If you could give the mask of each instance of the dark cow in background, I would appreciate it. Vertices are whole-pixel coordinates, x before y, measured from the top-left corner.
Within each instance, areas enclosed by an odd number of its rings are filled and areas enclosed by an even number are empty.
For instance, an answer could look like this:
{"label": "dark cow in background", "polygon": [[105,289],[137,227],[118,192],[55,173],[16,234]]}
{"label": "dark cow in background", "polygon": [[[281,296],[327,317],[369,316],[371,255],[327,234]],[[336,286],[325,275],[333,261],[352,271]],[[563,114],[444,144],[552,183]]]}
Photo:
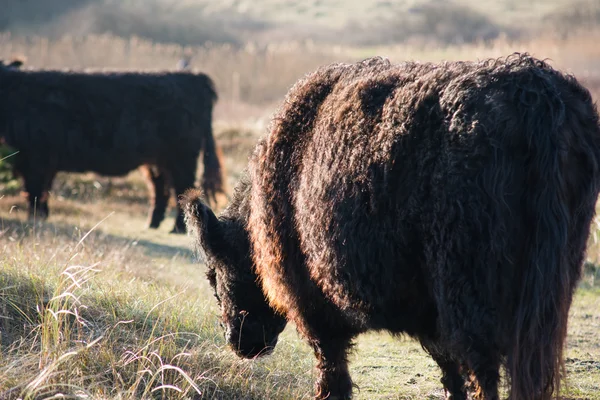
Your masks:
{"label": "dark cow in background", "polygon": [[588,91],[574,80],[531,56],[515,54],[505,59],[479,62],[405,63],[396,66],[382,59],[324,67],[303,79],[290,91],[267,136],[259,143],[230,205],[218,219],[200,199],[199,191],[189,191],[182,200],[187,225],[208,265],[208,277],[219,301],[229,343],[241,357],[250,357],[270,353],[287,321],[292,321],[313,348],[318,361],[317,399],[348,399],[353,387],[347,368],[347,353],[356,335],[369,330],[384,330],[417,338],[443,371],[442,383],[449,398],[465,400],[471,387],[488,399],[498,400],[499,369],[505,367],[512,400],[541,400],[558,393],[569,309],[580,271],[599,189],[600,131],[597,112]]}
{"label": "dark cow in background", "polygon": [[[48,217],[48,191],[57,172],[93,172],[107,176],[122,176],[141,166],[150,183],[152,203],[149,218],[149,227],[156,229],[164,218],[172,187],[178,196],[194,186],[199,154],[203,153],[204,173],[202,183],[203,191],[209,199],[216,200],[216,194],[223,191],[221,164],[212,129],[212,110],[217,97],[213,83],[207,75],[186,72],[166,73],[91,73],[48,71],[22,71],[12,68],[0,68],[0,135],[5,143],[19,151],[14,160],[15,172],[22,177],[28,197],[30,215]],[[185,225],[179,205],[174,232],[185,232]]]}

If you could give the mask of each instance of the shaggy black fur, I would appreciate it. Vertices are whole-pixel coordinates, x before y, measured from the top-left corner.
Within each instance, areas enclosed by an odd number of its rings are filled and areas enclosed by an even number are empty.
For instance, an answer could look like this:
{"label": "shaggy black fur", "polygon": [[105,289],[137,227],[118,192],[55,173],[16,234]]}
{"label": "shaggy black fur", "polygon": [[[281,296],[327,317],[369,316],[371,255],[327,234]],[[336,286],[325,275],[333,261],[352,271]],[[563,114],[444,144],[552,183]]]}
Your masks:
{"label": "shaggy black fur", "polygon": [[218,219],[193,190],[182,201],[189,228],[207,259],[209,278],[221,303],[224,322],[234,334],[229,342],[241,356],[254,356],[261,346],[273,346],[283,326],[276,313],[293,322],[314,349],[318,362],[317,399],[348,399],[353,388],[347,366],[347,353],[356,334],[374,329],[415,336],[441,367],[446,394],[453,399],[466,399],[471,389],[486,399],[498,400],[499,369],[505,366],[512,400],[542,400],[558,394],[569,307],[580,271],[600,184],[600,131],[597,112],[588,91],[574,79],[529,56],[516,54],[502,60],[433,64],[407,63],[395,65],[381,59],[324,67],[297,83],[288,95],[269,132],[257,148],[248,168],[248,178],[239,183],[233,203]]}
{"label": "shaggy black fur", "polygon": [[[202,185],[208,198],[214,201],[216,193],[223,191],[221,165],[212,130],[212,112],[217,96],[211,79],[207,75],[182,72],[172,73],[86,73],[47,71],[23,71],[13,68],[0,68],[0,135],[5,143],[19,151],[14,160],[15,172],[22,177],[29,201],[30,214],[44,218],[48,216],[48,194],[55,174],[60,171],[73,172],[90,171],[109,176],[124,175],[142,165],[150,183],[152,203],[149,218],[149,226],[156,229],[164,218],[172,186],[177,196],[194,185],[199,154],[203,151],[204,173]],[[185,232],[185,226],[179,207],[174,232]]]}

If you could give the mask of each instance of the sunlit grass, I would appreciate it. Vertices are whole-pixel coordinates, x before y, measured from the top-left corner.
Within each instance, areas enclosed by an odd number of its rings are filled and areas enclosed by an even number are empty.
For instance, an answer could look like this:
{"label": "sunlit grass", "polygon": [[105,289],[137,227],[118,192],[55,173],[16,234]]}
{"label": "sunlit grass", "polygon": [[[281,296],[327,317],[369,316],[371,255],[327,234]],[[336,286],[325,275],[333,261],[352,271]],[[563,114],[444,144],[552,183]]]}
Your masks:
{"label": "sunlit grass", "polygon": [[[126,259],[130,269],[143,269],[148,259],[141,250],[117,248],[113,251],[134,254],[117,257],[109,251],[98,257],[93,248],[103,246],[103,236],[92,233],[79,239],[46,231],[46,227],[40,226],[36,230],[16,227],[4,231],[1,244],[4,254],[0,267],[0,282],[2,349],[0,360],[0,398],[46,399],[61,394],[78,397],[105,398],[146,398],[158,395],[167,398],[259,398],[276,392],[275,398],[295,398],[301,383],[309,392],[312,366],[310,356],[296,363],[305,374],[280,368],[277,363],[298,358],[298,352],[291,353],[284,337],[278,350],[280,356],[255,362],[239,360],[224,347],[221,330],[217,323],[212,293],[202,284],[184,286],[138,278],[134,271],[123,271],[114,260]],[[200,265],[187,270],[188,280],[203,279]]]}

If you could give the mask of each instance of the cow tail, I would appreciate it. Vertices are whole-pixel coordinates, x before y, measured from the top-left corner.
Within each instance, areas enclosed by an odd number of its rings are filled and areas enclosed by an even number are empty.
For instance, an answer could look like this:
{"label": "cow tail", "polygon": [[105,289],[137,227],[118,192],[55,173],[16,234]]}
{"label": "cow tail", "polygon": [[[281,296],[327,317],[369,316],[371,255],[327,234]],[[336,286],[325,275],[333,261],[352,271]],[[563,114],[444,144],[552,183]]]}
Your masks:
{"label": "cow tail", "polygon": [[203,159],[203,165],[204,169],[203,174],[202,188],[205,195],[208,200],[216,204],[217,203],[216,194],[224,192],[223,183],[223,169],[221,160],[222,156],[220,149],[215,142],[212,129],[205,136]]}
{"label": "cow tail", "polygon": [[[202,189],[207,199],[215,204],[217,203],[216,197],[217,193],[224,193],[224,187],[223,178],[224,174],[222,161],[222,153],[215,141],[212,126],[212,111],[204,135],[203,162],[203,174]],[[208,89],[212,105],[217,101],[217,95],[211,80],[207,76],[208,82]]]}
{"label": "cow tail", "polygon": [[[563,348],[566,339],[568,314],[574,290],[580,275],[580,265],[584,251],[583,226],[572,227],[591,220],[597,183],[597,158],[592,153],[584,170],[581,162],[580,143],[591,138],[590,125],[583,125],[572,105],[566,104],[549,73],[539,76],[542,88],[538,93],[538,101],[531,107],[522,107],[521,111],[525,138],[528,142],[527,184],[524,196],[527,205],[525,223],[529,225],[526,229],[529,234],[519,266],[521,278],[517,284],[513,342],[508,354],[508,367],[511,378],[511,400],[548,399],[553,392],[556,397],[560,390],[561,376],[564,371]],[[582,219],[575,213],[577,209],[590,209],[589,216]],[[579,102],[588,111],[590,102]]]}

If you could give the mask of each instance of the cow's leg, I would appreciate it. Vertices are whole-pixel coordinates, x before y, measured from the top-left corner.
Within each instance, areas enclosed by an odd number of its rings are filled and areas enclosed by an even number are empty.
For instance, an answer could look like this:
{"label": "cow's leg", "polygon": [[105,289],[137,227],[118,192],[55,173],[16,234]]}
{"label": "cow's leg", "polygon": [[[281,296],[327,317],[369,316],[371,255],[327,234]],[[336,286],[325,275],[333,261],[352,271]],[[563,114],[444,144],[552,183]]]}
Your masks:
{"label": "cow's leg", "polygon": [[23,184],[28,200],[28,213],[29,219],[39,219],[43,220],[47,218],[49,213],[48,204],[49,189],[55,174],[47,165],[36,166],[28,163],[28,159],[22,156],[15,164],[15,169],[17,173],[23,180]]}
{"label": "cow's leg", "polygon": [[148,219],[148,227],[152,229],[156,229],[164,219],[170,196],[170,190],[166,172],[157,166],[145,165],[142,168],[148,184],[150,195],[150,200],[151,204]]}
{"label": "cow's leg", "polygon": [[465,385],[465,378],[463,375],[463,369],[460,363],[441,349],[434,343],[422,343],[425,349],[439,366],[442,372],[441,382],[444,388],[445,396],[446,399],[459,400],[467,400],[467,393]]}
{"label": "cow's leg", "polygon": [[39,211],[43,218],[49,218],[49,207],[48,205],[49,195],[56,172],[48,170],[50,171],[45,171],[43,185],[43,190],[41,198],[38,204]]}
{"label": "cow's leg", "polygon": [[22,175],[25,190],[28,202],[28,218],[32,220],[42,219],[43,220],[47,218],[47,210],[43,210],[42,204],[47,203],[47,193],[45,196],[44,194],[42,177],[34,173],[27,173]]}
{"label": "cow's leg", "polygon": [[[472,394],[475,399],[495,400],[499,399],[498,389],[500,364],[501,359],[499,347],[499,341],[496,336],[498,331],[496,312],[487,300],[488,294],[483,292],[488,287],[482,287],[483,283],[465,272],[485,267],[475,267],[482,257],[478,254],[465,253],[460,251],[463,243],[452,243],[446,244],[451,250],[446,253],[442,252],[436,253],[440,260],[436,268],[441,274],[436,278],[437,292],[440,297],[437,300],[439,324],[444,327],[443,337],[452,338],[453,352],[467,368],[470,374],[470,382],[467,386],[467,395]],[[462,233],[453,231],[447,235],[462,239]]]}
{"label": "cow's leg", "polygon": [[351,399],[352,395],[352,381],[348,369],[347,355],[351,345],[352,337],[339,336],[341,337],[327,337],[327,339],[317,339],[309,341],[314,351],[318,361],[317,364],[318,376],[315,387],[316,394],[315,398],[319,400],[325,399],[334,400]]}
{"label": "cow's leg", "polygon": [[[196,172],[198,154],[192,155],[181,155],[181,158],[177,162],[170,170],[177,200],[190,188],[194,187]],[[183,212],[178,201],[177,202],[177,212],[175,225],[171,233],[186,233],[186,228]]]}
{"label": "cow's leg", "polygon": [[474,399],[499,400],[498,385],[500,377],[499,371],[500,367],[500,360],[488,346],[470,346],[466,356],[467,363],[477,381],[476,393],[474,393]]}

